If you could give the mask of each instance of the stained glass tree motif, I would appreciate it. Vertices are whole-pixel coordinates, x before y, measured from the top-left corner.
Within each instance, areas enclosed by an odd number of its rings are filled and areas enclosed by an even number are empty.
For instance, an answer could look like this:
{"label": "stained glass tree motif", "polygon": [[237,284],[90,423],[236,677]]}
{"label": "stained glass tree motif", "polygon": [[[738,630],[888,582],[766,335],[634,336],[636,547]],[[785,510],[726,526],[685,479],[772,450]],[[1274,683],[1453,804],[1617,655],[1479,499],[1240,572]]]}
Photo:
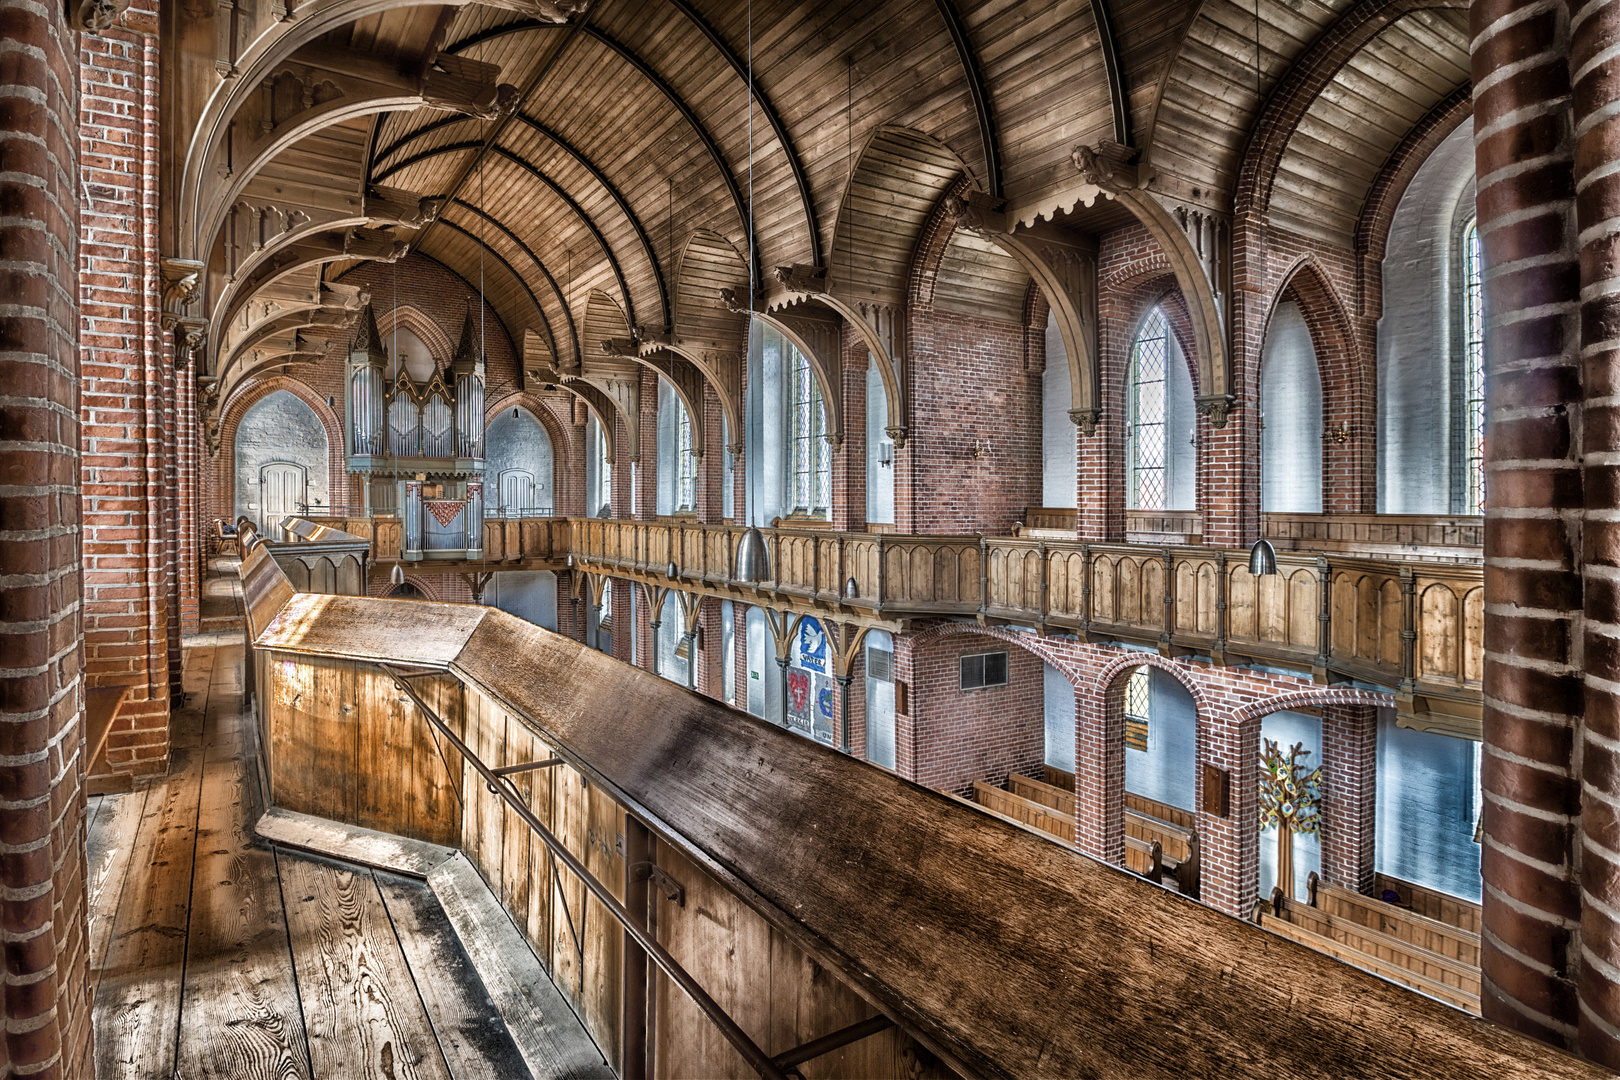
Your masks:
{"label": "stained glass tree motif", "polygon": [[1285,755],[1275,740],[1265,739],[1261,757],[1260,802],[1260,829],[1278,828],[1277,884],[1288,898],[1293,899],[1292,839],[1294,834],[1315,835],[1320,826],[1322,767],[1308,770],[1304,760],[1312,753],[1296,742]]}

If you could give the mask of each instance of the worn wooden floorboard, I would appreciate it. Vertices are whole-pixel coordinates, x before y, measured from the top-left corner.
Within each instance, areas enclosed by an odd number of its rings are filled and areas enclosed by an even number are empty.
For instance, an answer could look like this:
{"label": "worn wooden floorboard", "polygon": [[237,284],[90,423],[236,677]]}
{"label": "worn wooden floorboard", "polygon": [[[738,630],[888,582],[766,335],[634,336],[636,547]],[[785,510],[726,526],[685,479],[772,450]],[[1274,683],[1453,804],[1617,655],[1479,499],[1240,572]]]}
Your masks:
{"label": "worn wooden floorboard", "polygon": [[127,793],[97,797],[98,807],[87,834],[87,930],[90,965],[88,974],[92,992],[99,986],[114,922],[124,890],[137,831],[148,795],[147,789],[143,788]]}
{"label": "worn wooden floorboard", "polygon": [[314,1074],[317,1078],[386,1077],[396,1080],[449,1080],[450,1074],[371,872],[312,858],[277,854],[282,889]]}
{"label": "worn wooden floorboard", "polygon": [[316,854],[376,868],[384,871],[424,880],[433,869],[455,854],[454,849],[273,807],[263,814],[254,827],[258,835],[278,846],[296,848]]}
{"label": "worn wooden floorboard", "polygon": [[488,1076],[518,1080],[532,1076],[506,1025],[440,905],[425,881],[377,872],[375,878],[450,1072],[458,1080],[477,1080]]}
{"label": "worn wooden floorboard", "polygon": [[615,1075],[492,891],[465,856],[459,853],[429,874],[429,884],[473,962],[525,1060],[536,1077],[611,1079]]}
{"label": "worn wooden floorboard", "polygon": [[[278,1080],[311,1076],[301,1008],[290,962],[289,941],[274,853],[256,843],[250,827],[258,815],[257,775],[252,763],[233,756],[205,762],[197,836],[196,887],[193,892],[184,987],[184,1022],[180,1029],[176,1076],[185,1080],[237,1078],[244,1080]],[[210,756],[218,744],[210,741]]]}
{"label": "worn wooden floorboard", "polygon": [[132,843],[133,851],[104,959],[93,1011],[97,1080],[167,1080],[172,1075],[179,1020],[202,763],[201,749],[174,749],[170,776],[149,788]]}

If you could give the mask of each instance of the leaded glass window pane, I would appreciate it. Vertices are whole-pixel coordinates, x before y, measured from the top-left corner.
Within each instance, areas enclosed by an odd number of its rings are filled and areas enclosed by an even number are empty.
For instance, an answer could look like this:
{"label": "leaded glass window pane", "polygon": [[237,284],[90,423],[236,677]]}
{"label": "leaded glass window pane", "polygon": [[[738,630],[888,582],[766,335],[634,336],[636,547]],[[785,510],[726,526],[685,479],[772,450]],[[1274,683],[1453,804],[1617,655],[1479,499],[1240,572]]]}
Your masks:
{"label": "leaded glass window pane", "polygon": [[684,404],[678,404],[678,445],[677,449],[678,475],[678,512],[692,512],[695,508],[695,473],[691,421],[690,416]]}
{"label": "leaded glass window pane", "polygon": [[1165,502],[1165,469],[1166,369],[1168,354],[1168,325],[1161,309],[1154,308],[1143,323],[1133,347],[1131,356],[1130,431],[1132,456],[1131,487],[1132,504],[1135,509],[1163,510]]}
{"label": "leaded glass window pane", "polygon": [[1476,224],[1470,224],[1464,238],[1464,280],[1466,395],[1465,415],[1467,426],[1467,513],[1482,514],[1485,504],[1485,482],[1483,460],[1485,416],[1484,373],[1484,326],[1482,288],[1482,250]]}
{"label": "leaded glass window pane", "polygon": [[788,344],[791,364],[790,402],[792,477],[791,499],[794,514],[827,516],[831,491],[831,448],[826,436],[826,415],[820,387],[806,357]]}
{"label": "leaded glass window pane", "polygon": [[1150,685],[1148,669],[1142,666],[1133,672],[1127,680],[1125,710],[1125,740],[1128,748],[1143,751],[1148,750],[1148,729],[1150,706]]}

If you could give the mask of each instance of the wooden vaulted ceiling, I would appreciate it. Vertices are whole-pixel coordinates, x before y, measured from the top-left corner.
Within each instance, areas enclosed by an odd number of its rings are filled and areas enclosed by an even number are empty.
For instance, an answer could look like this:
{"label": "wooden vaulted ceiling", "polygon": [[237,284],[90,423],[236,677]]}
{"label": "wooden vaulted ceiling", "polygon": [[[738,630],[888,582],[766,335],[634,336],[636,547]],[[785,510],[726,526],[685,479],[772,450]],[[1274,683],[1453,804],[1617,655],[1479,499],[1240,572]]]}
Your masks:
{"label": "wooden vaulted ceiling", "polygon": [[[1082,200],[1094,196],[1070,160],[1073,147],[1123,135],[1145,153],[1160,201],[1230,214],[1257,120],[1281,89],[1309,85],[1308,102],[1267,177],[1263,209],[1277,224],[1348,247],[1368,187],[1401,137],[1467,80],[1466,18],[1446,0],[1109,0],[1122,101],[1116,103],[1092,0],[1013,3],[911,0],[833,4],[783,0],[597,0],[569,22],[549,0],[502,0],[502,4],[412,5],[381,0],[289,0],[290,21],[240,5],[234,18],[248,27],[193,68],[234,72],[192,93],[175,249],[206,264],[211,366],[237,364],[235,379],[300,347],[304,329],[258,344],[258,361],[218,355],[257,318],[248,295],[279,261],[251,270],[257,245],[325,243],[326,256],[287,271],[297,290],[334,282],[357,260],[406,246],[443,263],[485,291],[513,335],[568,366],[599,353],[586,308],[610,300],[628,329],[671,325],[681,251],[701,231],[729,245],[763,288],[774,266],[823,265],[838,279],[837,252],[884,246],[859,223],[889,223],[901,247],[917,234],[934,201],[960,179],[1003,198],[1009,222],[1083,222]],[[427,90],[370,110],[333,103],[334,115],[241,176],[248,131],[268,145],[301,86],[307,105],[340,84],[344,57],[409,74],[427,69],[488,81],[490,64],[516,110],[447,104]],[[1010,319],[1021,311],[1029,277],[997,246],[960,232],[946,244],[933,295],[944,307]],[[1364,27],[1348,60],[1307,79],[1302,73],[1350,23]],[[850,280],[848,303],[867,295],[892,301],[905,282]],[[884,164],[927,171],[920,186],[884,188]],[[879,130],[932,149],[906,160],[889,155]],[[318,326],[354,299],[315,288]],[[225,209],[230,198],[270,207],[247,228]],[[405,195],[444,201],[418,221],[397,204]],[[180,35],[187,49],[206,51],[206,30]],[[866,150],[861,173],[872,181],[850,189],[853,161]]]}

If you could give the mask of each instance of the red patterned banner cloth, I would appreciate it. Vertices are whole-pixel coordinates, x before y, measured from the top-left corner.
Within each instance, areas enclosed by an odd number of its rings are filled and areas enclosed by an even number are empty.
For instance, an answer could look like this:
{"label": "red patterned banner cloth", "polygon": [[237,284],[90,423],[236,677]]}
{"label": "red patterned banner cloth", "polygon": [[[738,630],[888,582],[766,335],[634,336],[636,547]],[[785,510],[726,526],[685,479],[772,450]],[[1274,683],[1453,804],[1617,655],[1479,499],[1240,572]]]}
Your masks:
{"label": "red patterned banner cloth", "polygon": [[439,523],[443,527],[448,527],[466,505],[466,500],[424,500],[424,506],[427,510]]}

